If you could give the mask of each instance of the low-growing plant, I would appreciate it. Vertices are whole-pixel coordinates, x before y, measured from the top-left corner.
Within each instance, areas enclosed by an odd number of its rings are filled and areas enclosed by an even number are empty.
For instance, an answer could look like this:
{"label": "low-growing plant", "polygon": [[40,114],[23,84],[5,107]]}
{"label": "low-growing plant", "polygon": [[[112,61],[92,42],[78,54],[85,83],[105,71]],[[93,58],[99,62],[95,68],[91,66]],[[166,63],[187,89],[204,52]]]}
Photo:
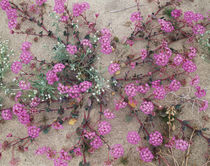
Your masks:
{"label": "low-growing plant", "polygon": [[[158,10],[146,17],[141,16],[140,2],[136,0],[137,11],[131,14],[130,21],[133,22],[131,35],[122,43],[117,37],[113,37],[108,29],[97,30],[96,25],[99,14],[95,14],[94,20],[89,22],[86,12],[90,7],[87,2],[73,4],[73,10],[68,9],[63,0],[55,0],[55,6],[49,17],[52,21],[52,30],[45,25],[46,0],[36,0],[36,5],[25,2],[18,4],[8,0],[1,0],[0,6],[6,13],[9,20],[8,24],[11,34],[25,35],[27,40],[22,43],[20,58],[11,64],[11,71],[16,75],[15,80],[17,91],[15,95],[15,104],[10,108],[2,107],[1,112],[2,120],[10,120],[17,116],[19,122],[27,128],[29,134],[22,138],[17,137],[12,133],[8,134],[6,139],[2,144],[2,152],[11,148],[23,152],[27,151],[30,145],[35,142],[41,133],[47,134],[53,130],[64,130],[64,124],[68,121],[69,125],[74,125],[81,116],[82,120],[74,133],[67,134],[66,139],[70,138],[73,134],[77,134],[77,143],[71,147],[67,147],[58,151],[46,146],[40,147],[35,151],[36,155],[46,155],[48,159],[52,160],[55,166],[67,166],[72,158],[83,156],[79,166],[90,166],[92,161],[87,161],[86,155],[95,152],[105,145],[108,151],[108,159],[100,164],[110,166],[116,160],[125,165],[129,165],[129,153],[125,156],[124,144],[110,144],[108,135],[112,129],[111,120],[115,120],[115,112],[125,108],[125,119],[126,123],[139,122],[139,129],[125,133],[128,143],[135,147],[142,162],[162,162],[166,165],[171,165],[166,155],[172,156],[174,165],[179,165],[173,154],[174,149],[187,152],[182,164],[188,164],[190,146],[194,135],[202,137],[209,143],[210,139],[205,134],[206,128],[199,128],[193,127],[188,120],[181,120],[179,116],[187,103],[192,104],[192,110],[196,108],[200,111],[205,111],[208,107],[208,101],[202,99],[206,94],[206,90],[199,87],[199,76],[194,74],[197,69],[194,59],[199,51],[194,44],[198,42],[198,38],[203,41],[202,37],[206,32],[208,25],[208,18],[199,13],[179,10],[180,0],[171,0],[163,5],[157,0]],[[38,42],[41,38],[50,39],[56,42],[51,46],[45,46],[53,55],[50,60],[46,59],[38,59],[31,50],[33,43],[28,41]],[[118,51],[115,60],[107,67],[110,75],[110,80],[106,80],[97,66],[97,59],[103,54],[114,54],[114,50]],[[99,106],[99,117],[96,123],[93,123],[90,114],[94,105]],[[112,101],[110,93],[114,96],[115,111],[111,111],[111,108],[107,108],[108,100]],[[159,120],[167,130],[158,132],[154,124]],[[141,41],[147,45],[136,53],[133,52]],[[19,160],[12,155],[10,165],[17,165]],[[56,113],[56,120],[49,122],[51,112]],[[182,42],[181,48],[171,46],[176,42]],[[30,27],[25,28],[25,22],[30,22]],[[191,130],[191,135],[187,136],[186,129]],[[191,92],[186,95],[186,88]]]}

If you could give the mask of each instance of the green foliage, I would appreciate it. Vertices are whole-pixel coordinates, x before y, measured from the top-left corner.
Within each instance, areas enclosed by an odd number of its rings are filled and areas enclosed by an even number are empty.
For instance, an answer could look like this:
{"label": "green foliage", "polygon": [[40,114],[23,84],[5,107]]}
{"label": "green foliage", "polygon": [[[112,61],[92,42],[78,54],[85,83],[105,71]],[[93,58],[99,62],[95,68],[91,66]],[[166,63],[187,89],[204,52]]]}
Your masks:
{"label": "green foliage", "polygon": [[36,89],[37,89],[38,93],[38,97],[39,97],[43,100],[51,99],[51,98],[56,100],[57,99],[56,94],[56,88],[51,85],[49,85],[44,74],[42,73],[39,75],[38,76],[37,80],[33,81],[31,81],[31,86]]}
{"label": "green foliage", "polygon": [[124,157],[120,158],[120,163],[124,165],[128,165],[129,161],[128,162],[128,157]]}
{"label": "green foliage", "polygon": [[201,35],[198,41],[201,48],[202,56],[201,55],[202,59],[203,59],[207,62],[210,63],[210,30],[206,31],[205,33]]}
{"label": "green foliage", "polygon": [[165,15],[169,17],[170,18],[172,18],[171,13],[173,10],[173,8],[167,8],[163,11],[163,15]]}

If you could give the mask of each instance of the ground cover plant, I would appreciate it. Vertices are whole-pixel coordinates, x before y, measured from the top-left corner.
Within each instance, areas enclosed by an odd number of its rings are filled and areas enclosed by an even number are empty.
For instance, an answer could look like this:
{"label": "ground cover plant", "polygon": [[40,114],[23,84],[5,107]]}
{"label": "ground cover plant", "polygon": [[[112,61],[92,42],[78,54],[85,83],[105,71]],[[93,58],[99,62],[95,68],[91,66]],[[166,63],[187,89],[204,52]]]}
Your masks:
{"label": "ground cover plant", "polygon": [[[21,162],[14,155],[14,151],[27,152],[32,144],[37,144],[37,138],[41,135],[46,135],[57,130],[66,130],[63,126],[67,122],[73,126],[81,118],[81,122],[73,133],[66,135],[66,139],[70,138],[73,134],[77,134],[76,144],[72,146],[56,150],[47,146],[36,147],[35,155],[44,155],[57,166],[67,166],[73,158],[78,158],[80,166],[89,166],[92,162],[87,160],[87,155],[98,152],[102,146],[107,146],[107,161],[101,161],[101,165],[113,165],[118,159],[121,164],[129,165],[124,148],[122,144],[113,144],[108,141],[113,127],[110,122],[116,120],[116,113],[121,110],[126,115],[124,120],[130,123],[136,120],[139,124],[139,128],[124,134],[128,144],[136,148],[140,160],[144,163],[171,165],[188,165],[190,149],[193,144],[192,139],[196,136],[206,140],[208,144],[210,140],[206,132],[208,128],[197,128],[185,120],[181,120],[180,115],[186,105],[190,105],[192,110],[205,111],[208,107],[208,101],[204,99],[206,92],[199,84],[199,76],[194,74],[197,69],[195,61],[200,47],[203,47],[203,58],[207,60],[209,49],[208,36],[209,16],[191,11],[184,12],[180,9],[181,1],[173,0],[163,4],[158,1],[153,2],[158,5],[158,10],[146,17],[142,16],[139,0],[135,1],[137,9],[130,17],[132,32],[128,38],[123,42],[111,34],[108,28],[97,29],[97,20],[100,15],[96,13],[92,21],[88,16],[89,3],[85,2],[72,4],[72,9],[68,8],[65,0],[55,0],[55,5],[49,16],[52,26],[46,26],[46,20],[47,0],[37,0],[33,3],[23,2],[17,4],[12,1],[2,0],[0,4],[1,8],[6,14],[8,18],[8,25],[11,35],[16,34],[23,35],[26,39],[20,47],[21,53],[18,60],[13,61],[10,66],[8,48],[5,44],[1,44],[1,58],[5,60],[1,64],[1,90],[16,102],[12,107],[8,108],[1,104],[1,122],[17,119],[23,127],[27,129],[28,135],[19,138],[10,132],[1,143],[1,157],[7,149],[12,151],[12,158],[8,164],[17,165]],[[49,47],[54,57],[50,60],[40,60],[34,55],[31,47],[42,38],[46,40],[54,40],[55,44]],[[98,67],[97,61],[101,54],[108,56],[116,52],[115,60],[107,68],[110,75],[110,80],[106,80]],[[3,74],[9,67],[16,78],[8,85]],[[180,151],[185,156],[181,162],[174,157],[175,151]],[[172,47],[172,43],[183,40],[181,47]],[[90,114],[98,114],[98,118],[94,124]],[[116,106],[113,110],[107,106],[110,101]],[[49,123],[50,115],[56,113],[56,118]],[[144,42],[144,48],[139,49],[139,42]],[[160,122],[164,130],[156,130]],[[206,166],[210,157],[206,157]],[[100,110],[95,112],[94,106]]]}

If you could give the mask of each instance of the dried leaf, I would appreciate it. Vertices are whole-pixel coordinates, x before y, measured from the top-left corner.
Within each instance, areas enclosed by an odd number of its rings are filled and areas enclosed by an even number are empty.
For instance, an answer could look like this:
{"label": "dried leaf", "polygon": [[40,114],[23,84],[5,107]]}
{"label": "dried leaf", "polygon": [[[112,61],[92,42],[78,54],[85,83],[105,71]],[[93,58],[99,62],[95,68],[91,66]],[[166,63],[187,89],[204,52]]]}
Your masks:
{"label": "dried leaf", "polygon": [[74,125],[77,121],[77,119],[73,118],[69,120],[69,125]]}

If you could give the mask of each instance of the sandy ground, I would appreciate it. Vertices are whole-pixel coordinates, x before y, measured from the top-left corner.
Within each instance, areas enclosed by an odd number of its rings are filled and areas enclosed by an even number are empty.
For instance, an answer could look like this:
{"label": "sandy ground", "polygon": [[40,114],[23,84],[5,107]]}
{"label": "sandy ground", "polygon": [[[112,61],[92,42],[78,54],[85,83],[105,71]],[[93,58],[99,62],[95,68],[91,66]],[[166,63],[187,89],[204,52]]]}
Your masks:
{"label": "sandy ground", "polygon": [[[92,8],[87,12],[92,18],[95,13],[100,13],[98,28],[100,29],[104,27],[110,28],[114,36],[118,36],[120,40],[121,40],[130,33],[130,29],[124,25],[129,19],[131,13],[137,9],[133,8],[115,13],[109,12],[122,9],[135,5],[134,0],[87,0]],[[116,112],[117,118],[113,121],[111,121],[112,126],[114,126],[112,132],[108,135],[110,144],[120,143],[124,145],[125,151],[125,156],[128,156],[129,161],[128,166],[151,165],[151,164],[140,163],[138,154],[135,150],[135,147],[128,144],[126,140],[126,133],[131,130],[137,130],[138,126],[136,121],[129,123],[125,122],[125,111]],[[77,124],[81,122],[79,119],[75,126],[64,125],[64,130],[56,132],[51,130],[48,135],[41,134],[41,136],[36,141],[39,146],[43,146],[46,145],[58,150],[65,147],[69,147],[76,142],[74,135],[70,140],[65,140],[65,135],[76,129]],[[11,35],[7,27],[7,19],[5,13],[0,9],[0,36],[4,39],[10,39],[10,47],[14,49],[17,55],[12,59],[18,59],[20,52],[21,43],[25,40],[25,36],[17,35]],[[47,159],[43,156],[34,156],[34,150],[38,145],[33,144],[30,148],[28,152],[22,153],[17,153],[15,150],[15,156],[20,159],[20,166],[52,166],[53,162]],[[207,151],[208,145],[201,137],[196,136],[193,140],[193,144],[191,148],[191,154],[189,160],[189,166],[200,166],[205,163],[204,155]],[[15,119],[4,124],[0,124],[0,140],[1,142],[10,131],[18,136],[23,136],[27,134],[26,129],[21,126]],[[210,5],[210,1],[206,0],[194,0],[194,4],[190,0],[183,0],[184,3],[181,9],[184,11],[191,10],[205,14],[206,14]],[[190,107],[185,109],[181,117],[184,120],[190,120],[195,125],[199,127],[203,126],[205,122],[202,117],[209,114],[209,109],[205,112],[198,113],[197,111],[193,111]],[[209,89],[210,87],[209,80],[210,82],[210,65],[206,63],[199,57],[197,58],[198,72],[202,80],[201,86]],[[39,59],[49,59],[50,53],[47,49],[42,47],[44,44],[51,45],[55,42],[50,39],[43,38],[37,43],[33,44],[32,51]],[[103,161],[106,160],[107,150],[105,146],[95,153],[86,159],[90,162],[91,166],[103,166]],[[157,8],[155,4],[152,3],[148,4],[146,0],[141,0],[141,10],[143,17],[152,12]],[[115,60],[115,54],[110,55],[103,55],[99,61],[103,68],[107,71],[107,67],[111,60]],[[0,166],[9,166],[9,162],[11,158],[11,151],[3,152],[3,156],[0,162]],[[81,159],[76,157],[69,165],[72,166],[77,166]],[[179,153],[177,161],[181,162],[183,158],[184,153]],[[91,115],[94,122],[98,114],[95,113]],[[53,0],[48,0],[48,6],[53,5]],[[97,105],[92,112],[98,112],[99,109]],[[120,166],[119,161],[113,163],[114,166]],[[73,0],[68,2],[70,8],[72,3],[77,1]],[[7,106],[11,106],[13,103],[7,101]],[[209,93],[206,98],[210,102],[210,94]],[[113,104],[111,104],[107,107],[113,108]],[[32,41],[32,39],[28,37],[27,41]],[[109,77],[106,73],[104,77]],[[206,127],[210,127],[209,123]]]}

